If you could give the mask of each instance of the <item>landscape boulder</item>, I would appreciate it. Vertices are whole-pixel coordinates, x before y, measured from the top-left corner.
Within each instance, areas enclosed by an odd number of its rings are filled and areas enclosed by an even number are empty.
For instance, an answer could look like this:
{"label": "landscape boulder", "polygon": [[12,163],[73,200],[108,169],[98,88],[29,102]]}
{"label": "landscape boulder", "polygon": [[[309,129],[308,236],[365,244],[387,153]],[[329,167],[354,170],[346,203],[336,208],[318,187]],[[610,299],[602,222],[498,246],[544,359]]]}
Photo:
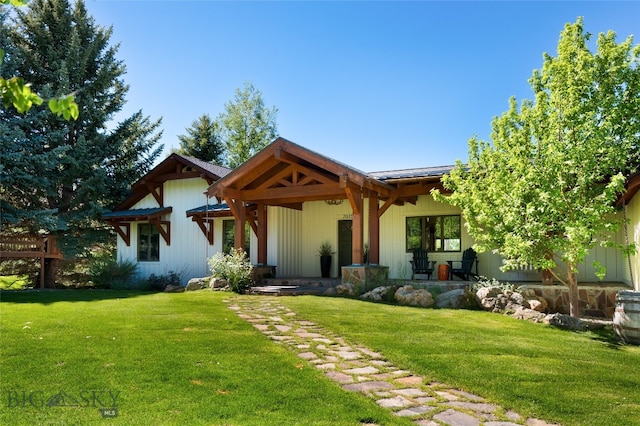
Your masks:
{"label": "landscape boulder", "polygon": [[386,286],[382,286],[374,289],[361,295],[359,299],[374,301],[378,302],[385,300],[386,296],[390,289],[390,287]]}
{"label": "landscape boulder", "polygon": [[436,307],[441,308],[461,308],[460,302],[462,297],[464,294],[464,289],[455,289],[438,295],[436,297]]}
{"label": "landscape boulder", "polygon": [[433,297],[429,291],[425,289],[416,289],[409,285],[405,285],[405,286],[398,288],[395,293],[394,297],[397,302],[402,305],[429,307],[433,306],[435,304]]}
{"label": "landscape boulder", "polygon": [[219,290],[227,288],[229,285],[228,281],[222,278],[216,277],[212,277],[209,282],[209,288],[213,290]]}
{"label": "landscape boulder", "polygon": [[349,283],[343,283],[336,286],[336,291],[338,295],[353,296],[357,295],[356,294],[356,288],[353,284]]}
{"label": "landscape boulder", "polygon": [[563,329],[575,331],[583,331],[588,329],[588,324],[579,318],[564,314],[557,313],[547,315],[544,319],[544,322],[550,325]]}
{"label": "landscape boulder", "polygon": [[208,282],[208,278],[193,278],[188,281],[188,282],[185,288],[186,291],[192,291],[199,290],[207,288]]}
{"label": "landscape boulder", "polygon": [[170,284],[165,287],[164,292],[173,293],[180,293],[185,291],[185,288],[179,285],[176,285]]}

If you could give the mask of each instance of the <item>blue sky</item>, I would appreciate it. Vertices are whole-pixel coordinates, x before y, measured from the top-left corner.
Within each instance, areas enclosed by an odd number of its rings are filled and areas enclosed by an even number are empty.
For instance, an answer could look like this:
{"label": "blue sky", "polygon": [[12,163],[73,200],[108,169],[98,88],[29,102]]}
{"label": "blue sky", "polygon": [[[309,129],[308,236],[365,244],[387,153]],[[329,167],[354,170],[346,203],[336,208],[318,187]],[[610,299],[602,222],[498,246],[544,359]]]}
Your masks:
{"label": "blue sky", "polygon": [[468,139],[474,135],[488,140],[493,117],[507,110],[509,97],[532,98],[528,82],[533,70],[541,67],[543,51],[554,54],[563,25],[583,15],[585,30],[595,35],[612,29],[621,41],[634,33],[634,44],[640,43],[640,1],[491,1],[420,1],[398,2],[331,1],[233,2],[209,1],[126,1],[86,0],[87,10],[99,26],[113,26],[112,44],[120,43],[117,58],[126,64],[125,82],[131,86],[119,121],[139,110],[153,119],[163,117],[165,155],[180,145],[177,136],[184,133],[194,120],[206,113],[215,118],[233,98],[235,90],[250,81],[261,92],[266,105],[278,108],[277,124],[280,136],[366,172],[452,164],[467,157]]}

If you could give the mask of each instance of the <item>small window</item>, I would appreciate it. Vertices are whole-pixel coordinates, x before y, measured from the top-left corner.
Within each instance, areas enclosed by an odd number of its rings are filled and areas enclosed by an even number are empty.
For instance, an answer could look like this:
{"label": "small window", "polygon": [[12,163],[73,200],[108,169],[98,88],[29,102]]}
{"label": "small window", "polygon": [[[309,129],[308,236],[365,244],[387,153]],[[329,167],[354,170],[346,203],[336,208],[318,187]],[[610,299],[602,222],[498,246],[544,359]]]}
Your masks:
{"label": "small window", "polygon": [[406,217],[406,251],[410,252],[417,249],[424,249],[430,252],[453,252],[461,250],[461,222],[460,215],[450,215],[448,216],[433,216],[411,217]]}
{"label": "small window", "polygon": [[[229,253],[232,248],[234,248],[235,234],[235,220],[223,220],[223,251],[225,254]],[[245,252],[249,253],[250,243],[250,227],[247,222],[245,225]]]}
{"label": "small window", "polygon": [[138,261],[159,261],[159,247],[160,243],[159,232],[152,224],[146,223],[138,224]]}

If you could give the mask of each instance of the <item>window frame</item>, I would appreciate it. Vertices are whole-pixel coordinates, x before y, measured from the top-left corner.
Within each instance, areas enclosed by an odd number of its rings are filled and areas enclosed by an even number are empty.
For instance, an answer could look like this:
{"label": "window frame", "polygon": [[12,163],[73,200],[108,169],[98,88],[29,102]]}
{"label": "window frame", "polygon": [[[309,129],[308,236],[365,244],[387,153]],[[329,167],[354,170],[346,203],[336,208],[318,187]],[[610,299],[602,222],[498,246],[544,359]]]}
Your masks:
{"label": "window frame", "polygon": [[[440,215],[432,215],[410,216],[405,216],[405,247],[406,253],[410,253],[417,249],[424,249],[431,253],[454,253],[462,251],[462,219],[460,214],[444,214]],[[420,219],[420,247],[411,247],[409,239],[417,237],[411,234],[409,221],[413,219]],[[457,238],[446,238],[445,232],[446,226],[445,219],[453,217],[458,218]],[[452,250],[445,250],[445,241],[454,241],[458,239],[457,248]],[[426,226],[431,223],[435,223],[434,227]],[[428,228],[432,228],[432,232],[428,232]],[[438,241],[442,247],[438,249]]]}
{"label": "window frame", "polygon": [[[143,223],[138,223],[137,232],[138,232],[137,245],[137,258],[138,262],[160,262],[160,234],[156,226],[148,222]],[[142,246],[146,244],[146,248]],[[140,255],[144,253],[144,257]]]}
{"label": "window frame", "polygon": [[[231,220],[227,219],[222,221],[222,248],[224,254],[227,254],[231,251],[229,250],[235,247],[235,219]],[[250,237],[251,229],[248,222],[245,222],[245,252],[248,254],[250,250]]]}

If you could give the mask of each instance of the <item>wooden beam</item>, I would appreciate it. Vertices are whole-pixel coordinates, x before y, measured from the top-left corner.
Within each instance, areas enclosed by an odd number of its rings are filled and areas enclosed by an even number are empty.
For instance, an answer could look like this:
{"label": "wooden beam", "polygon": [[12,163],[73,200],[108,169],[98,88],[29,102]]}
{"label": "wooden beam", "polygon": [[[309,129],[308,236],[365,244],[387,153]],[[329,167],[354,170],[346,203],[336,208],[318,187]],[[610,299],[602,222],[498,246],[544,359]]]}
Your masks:
{"label": "wooden beam", "polygon": [[122,238],[126,245],[126,246],[130,246],[131,234],[131,229],[130,222],[125,222],[111,221],[110,223],[114,228],[118,235]]}
{"label": "wooden beam", "polygon": [[389,207],[395,203],[397,199],[397,195],[396,194],[392,194],[384,203],[382,207],[379,208],[378,212],[378,216],[380,217],[387,211]]}
{"label": "wooden beam", "polygon": [[363,238],[364,234],[364,224],[362,211],[363,203],[362,197],[354,197],[352,205],[356,205],[353,207],[352,228],[352,264],[364,264]]}
{"label": "wooden beam", "polygon": [[168,246],[170,246],[171,240],[170,225],[170,221],[162,221],[158,219],[151,219],[149,222],[157,229],[159,233],[163,238]]}
{"label": "wooden beam", "polygon": [[268,207],[264,204],[259,204],[257,211],[257,231],[256,233],[258,242],[257,259],[258,264],[266,265],[268,263],[267,260],[268,255],[267,250],[267,209]]}
{"label": "wooden beam", "polygon": [[373,192],[369,196],[369,210],[368,214],[369,224],[369,256],[368,261],[372,264],[379,264],[379,235],[380,231],[379,226],[379,217],[378,194]]}
{"label": "wooden beam", "polygon": [[205,236],[210,245],[214,245],[214,220],[209,218],[204,218],[201,214],[196,216],[192,216],[192,221],[197,223],[199,227]]}
{"label": "wooden beam", "polygon": [[288,200],[289,203],[295,203],[303,201],[308,201],[321,199],[340,198],[344,198],[344,191],[339,186],[337,182],[333,184],[324,184],[290,187],[281,187],[264,189],[246,190],[237,193],[243,200],[251,202],[270,202],[273,200]]}
{"label": "wooden beam", "polygon": [[163,200],[163,185],[162,183],[152,182],[146,182],[146,185],[149,192],[154,198],[160,207],[164,207]]}

